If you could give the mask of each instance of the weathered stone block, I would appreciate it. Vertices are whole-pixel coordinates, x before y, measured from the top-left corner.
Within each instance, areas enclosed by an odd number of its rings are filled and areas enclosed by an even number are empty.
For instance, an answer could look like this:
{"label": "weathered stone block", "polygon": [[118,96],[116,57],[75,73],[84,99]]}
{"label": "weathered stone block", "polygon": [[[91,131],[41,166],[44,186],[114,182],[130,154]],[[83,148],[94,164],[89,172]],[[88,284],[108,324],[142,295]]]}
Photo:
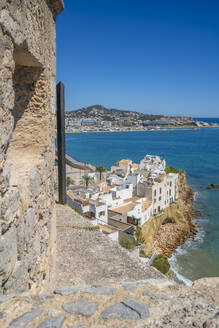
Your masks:
{"label": "weathered stone block", "polygon": [[17,256],[17,233],[15,227],[11,227],[5,234],[0,237],[0,278],[3,284],[8,278],[11,274],[14,268],[16,262]]}
{"label": "weathered stone block", "polygon": [[51,318],[47,319],[38,326],[38,328],[61,328],[64,322],[66,317],[64,316],[58,316],[60,317]]}
{"label": "weathered stone block", "polygon": [[10,14],[6,9],[2,9],[0,13],[0,24],[4,32],[9,35],[17,46],[21,46],[24,42],[26,38],[25,34],[20,25],[20,24],[13,19]]}
{"label": "weathered stone block", "polygon": [[3,166],[2,170],[1,168],[0,171],[0,193],[5,193],[9,186],[10,172],[10,167],[8,163],[6,162]]}
{"label": "weathered stone block", "polygon": [[97,306],[96,304],[91,302],[86,299],[82,299],[74,303],[67,303],[63,305],[63,308],[66,312],[77,315],[82,315],[88,317],[92,316],[96,311],[97,310]]}
{"label": "weathered stone block", "polygon": [[35,168],[31,171],[30,178],[30,195],[31,199],[35,199],[38,196],[40,184],[40,173],[38,169],[36,168]]}
{"label": "weathered stone block", "polygon": [[27,312],[22,315],[19,317],[15,319],[10,323],[8,328],[12,328],[25,327],[36,317],[44,310],[41,309],[37,309],[30,312]]}
{"label": "weathered stone block", "polygon": [[28,208],[26,216],[25,233],[25,242],[28,244],[30,240],[34,234],[34,228],[36,223],[35,221],[36,217],[34,208]]}
{"label": "weathered stone block", "polygon": [[6,193],[2,201],[1,212],[1,219],[5,221],[8,224],[12,222],[15,214],[17,210],[18,206],[19,196],[20,196],[19,191],[16,187],[13,187]]}

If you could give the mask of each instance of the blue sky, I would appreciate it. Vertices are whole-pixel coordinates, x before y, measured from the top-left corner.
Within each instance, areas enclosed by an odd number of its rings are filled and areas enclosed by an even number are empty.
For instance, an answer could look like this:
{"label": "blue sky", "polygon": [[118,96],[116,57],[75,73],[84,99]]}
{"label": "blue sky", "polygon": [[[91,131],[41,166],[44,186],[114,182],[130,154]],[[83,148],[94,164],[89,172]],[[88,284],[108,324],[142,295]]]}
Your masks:
{"label": "blue sky", "polygon": [[66,96],[66,110],[71,110],[95,104],[101,104],[109,108],[128,109],[148,113],[171,115],[190,115],[196,117],[219,117],[219,1],[208,0],[80,0],[65,0],[65,10],[57,19],[57,81],[61,81],[65,84]]}

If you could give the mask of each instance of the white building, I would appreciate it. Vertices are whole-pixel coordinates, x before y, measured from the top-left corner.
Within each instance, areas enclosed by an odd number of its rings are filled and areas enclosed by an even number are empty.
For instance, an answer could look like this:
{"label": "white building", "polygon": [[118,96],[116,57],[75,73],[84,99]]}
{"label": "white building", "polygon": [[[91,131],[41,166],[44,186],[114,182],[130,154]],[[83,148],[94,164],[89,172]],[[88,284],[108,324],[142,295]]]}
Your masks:
{"label": "white building", "polygon": [[166,166],[166,162],[165,160],[160,158],[160,156],[152,155],[146,155],[145,158],[140,161],[139,169],[144,170],[151,172],[157,171],[161,173],[162,172],[165,170]]}
{"label": "white building", "polygon": [[67,191],[68,201],[71,205],[79,209],[83,214],[91,219],[96,219],[98,223],[107,224],[108,220],[108,216],[107,205],[99,200],[99,199],[86,198],[87,194],[86,196],[77,196],[73,195],[70,191]]}
{"label": "white building", "polygon": [[169,174],[164,173],[154,179],[148,180],[150,179],[142,179],[137,185],[137,196],[145,197],[152,202],[152,212],[154,216],[159,213],[169,206],[169,205],[177,200],[178,196],[178,174],[169,173]]}
{"label": "white building", "polygon": [[125,200],[122,205],[108,208],[108,215],[109,217],[122,222],[137,225],[143,225],[149,218],[152,214],[152,206],[151,201],[145,199],[147,198],[144,197],[132,197],[132,198]]}

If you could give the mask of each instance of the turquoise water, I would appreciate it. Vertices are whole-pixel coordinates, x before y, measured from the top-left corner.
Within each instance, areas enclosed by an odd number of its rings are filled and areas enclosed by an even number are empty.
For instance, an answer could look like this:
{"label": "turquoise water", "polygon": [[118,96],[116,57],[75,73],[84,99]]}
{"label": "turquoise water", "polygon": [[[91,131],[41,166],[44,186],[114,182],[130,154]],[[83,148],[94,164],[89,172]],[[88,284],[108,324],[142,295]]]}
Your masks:
{"label": "turquoise water", "polygon": [[[186,170],[187,174],[187,182],[195,191],[195,204],[201,211],[202,215],[197,220],[199,231],[194,240],[190,239],[182,246],[180,246],[170,260],[175,271],[180,275],[192,281],[199,278],[209,276],[219,276],[219,190],[207,190],[203,188],[211,183],[219,184],[219,128],[207,129],[180,131],[159,131],[143,132],[109,133],[71,134],[66,135],[66,150],[69,155],[80,161],[88,162],[96,166],[103,165],[108,168],[114,163],[122,158],[129,158],[138,163],[147,153],[160,155],[166,159],[168,165],[174,166]],[[216,118],[211,120],[216,123]]]}

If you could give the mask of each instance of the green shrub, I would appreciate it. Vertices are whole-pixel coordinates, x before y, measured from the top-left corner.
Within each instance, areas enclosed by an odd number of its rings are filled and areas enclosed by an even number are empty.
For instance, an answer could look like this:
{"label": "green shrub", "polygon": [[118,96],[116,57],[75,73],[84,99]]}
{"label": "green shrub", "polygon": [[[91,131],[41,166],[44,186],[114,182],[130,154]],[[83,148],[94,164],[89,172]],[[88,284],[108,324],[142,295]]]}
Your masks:
{"label": "green shrub", "polygon": [[136,242],[127,236],[122,237],[119,241],[120,245],[125,248],[129,250],[131,250],[137,246],[138,245],[137,242]]}
{"label": "green shrub", "polygon": [[140,251],[139,256],[145,258],[146,258],[146,255],[144,250],[140,249]]}
{"label": "green shrub", "polygon": [[145,240],[142,233],[142,228],[139,226],[137,226],[136,229],[135,236],[138,242],[140,243],[144,243],[145,241]]}
{"label": "green shrub", "polygon": [[180,169],[178,169],[172,166],[169,166],[165,168],[165,172],[168,174],[169,173],[181,173],[184,171]]}
{"label": "green shrub", "polygon": [[67,186],[74,185],[75,184],[74,180],[69,177],[67,177],[66,180],[66,184]]}
{"label": "green shrub", "polygon": [[170,265],[168,261],[168,260],[167,256],[166,256],[162,254],[158,254],[160,255],[156,255],[153,261],[152,266],[154,267],[162,273],[165,274],[169,271]]}

